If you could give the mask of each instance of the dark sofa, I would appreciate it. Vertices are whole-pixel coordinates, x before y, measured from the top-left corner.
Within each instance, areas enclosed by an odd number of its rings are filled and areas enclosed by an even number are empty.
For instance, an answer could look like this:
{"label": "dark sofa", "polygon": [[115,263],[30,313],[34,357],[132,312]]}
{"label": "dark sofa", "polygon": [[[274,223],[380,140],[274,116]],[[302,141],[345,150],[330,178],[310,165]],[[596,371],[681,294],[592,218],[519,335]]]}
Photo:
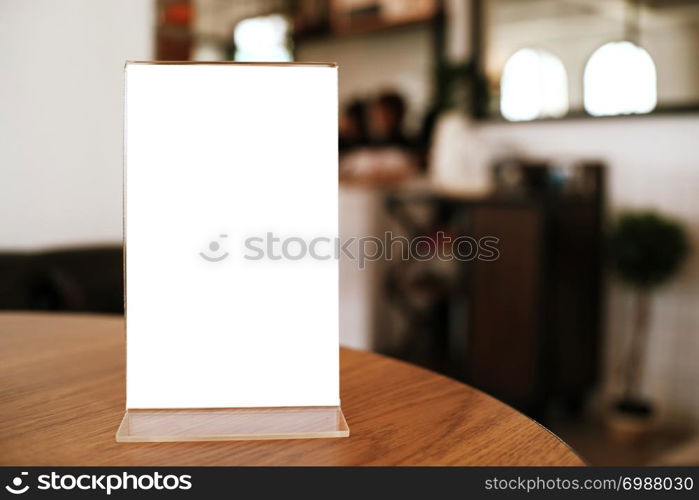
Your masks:
{"label": "dark sofa", "polygon": [[78,311],[123,314],[123,250],[121,246],[102,246],[100,247],[62,249],[38,252],[0,252],[0,310],[31,310]]}

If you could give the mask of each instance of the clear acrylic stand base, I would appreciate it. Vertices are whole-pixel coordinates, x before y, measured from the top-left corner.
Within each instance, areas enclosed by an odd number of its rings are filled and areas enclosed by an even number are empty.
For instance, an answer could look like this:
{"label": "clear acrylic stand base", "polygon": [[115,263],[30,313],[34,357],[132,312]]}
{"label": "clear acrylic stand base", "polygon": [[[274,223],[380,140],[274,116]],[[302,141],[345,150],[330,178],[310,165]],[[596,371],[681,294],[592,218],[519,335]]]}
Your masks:
{"label": "clear acrylic stand base", "polygon": [[240,408],[216,409],[128,409],[116,434],[116,442],[164,442],[197,441],[258,440],[285,439],[327,438],[349,437],[349,430],[340,406],[327,407]]}

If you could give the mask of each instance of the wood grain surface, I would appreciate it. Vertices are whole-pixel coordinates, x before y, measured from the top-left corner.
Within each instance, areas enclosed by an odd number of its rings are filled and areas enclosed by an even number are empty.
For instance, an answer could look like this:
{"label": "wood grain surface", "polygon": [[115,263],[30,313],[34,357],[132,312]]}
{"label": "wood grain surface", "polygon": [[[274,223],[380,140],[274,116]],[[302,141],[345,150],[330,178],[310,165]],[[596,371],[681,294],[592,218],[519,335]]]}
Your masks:
{"label": "wood grain surface", "polygon": [[1,313],[0,324],[0,465],[406,465],[584,465],[580,458],[547,429],[500,402],[468,386],[420,368],[379,355],[346,349],[341,350],[341,403],[351,431],[350,438],[279,441],[117,444],[113,438],[124,413],[124,375],[125,355],[123,318],[115,316],[56,314]]}

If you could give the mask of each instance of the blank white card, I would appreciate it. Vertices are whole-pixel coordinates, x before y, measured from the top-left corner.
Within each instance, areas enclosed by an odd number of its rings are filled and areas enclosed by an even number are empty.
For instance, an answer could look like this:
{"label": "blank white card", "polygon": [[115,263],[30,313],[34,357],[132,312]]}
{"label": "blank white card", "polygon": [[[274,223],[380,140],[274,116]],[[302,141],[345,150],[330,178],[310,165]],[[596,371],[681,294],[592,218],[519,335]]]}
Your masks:
{"label": "blank white card", "polygon": [[339,405],[338,264],[333,251],[338,234],[337,189],[337,68],[329,64],[183,64],[129,63],[126,67],[125,100],[125,218],[127,347],[127,408],[205,408]]}

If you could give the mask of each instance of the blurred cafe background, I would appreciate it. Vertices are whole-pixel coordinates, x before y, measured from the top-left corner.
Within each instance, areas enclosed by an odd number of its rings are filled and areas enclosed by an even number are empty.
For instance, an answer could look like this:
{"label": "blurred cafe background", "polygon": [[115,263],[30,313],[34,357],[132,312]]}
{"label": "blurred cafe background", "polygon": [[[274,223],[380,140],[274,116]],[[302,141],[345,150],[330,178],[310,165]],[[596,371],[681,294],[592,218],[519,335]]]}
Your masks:
{"label": "blurred cafe background", "polygon": [[393,235],[420,239],[436,249],[449,236],[498,237],[497,259],[378,259],[360,268],[355,260],[341,259],[341,342],[348,347],[383,352],[476,386],[542,422],[569,443],[592,465],[699,464],[699,156],[699,0],[3,0],[0,4],[0,293],[0,309],[122,314],[122,98],[124,60],[275,61],[336,61],[339,65],[340,222],[342,237]]}

